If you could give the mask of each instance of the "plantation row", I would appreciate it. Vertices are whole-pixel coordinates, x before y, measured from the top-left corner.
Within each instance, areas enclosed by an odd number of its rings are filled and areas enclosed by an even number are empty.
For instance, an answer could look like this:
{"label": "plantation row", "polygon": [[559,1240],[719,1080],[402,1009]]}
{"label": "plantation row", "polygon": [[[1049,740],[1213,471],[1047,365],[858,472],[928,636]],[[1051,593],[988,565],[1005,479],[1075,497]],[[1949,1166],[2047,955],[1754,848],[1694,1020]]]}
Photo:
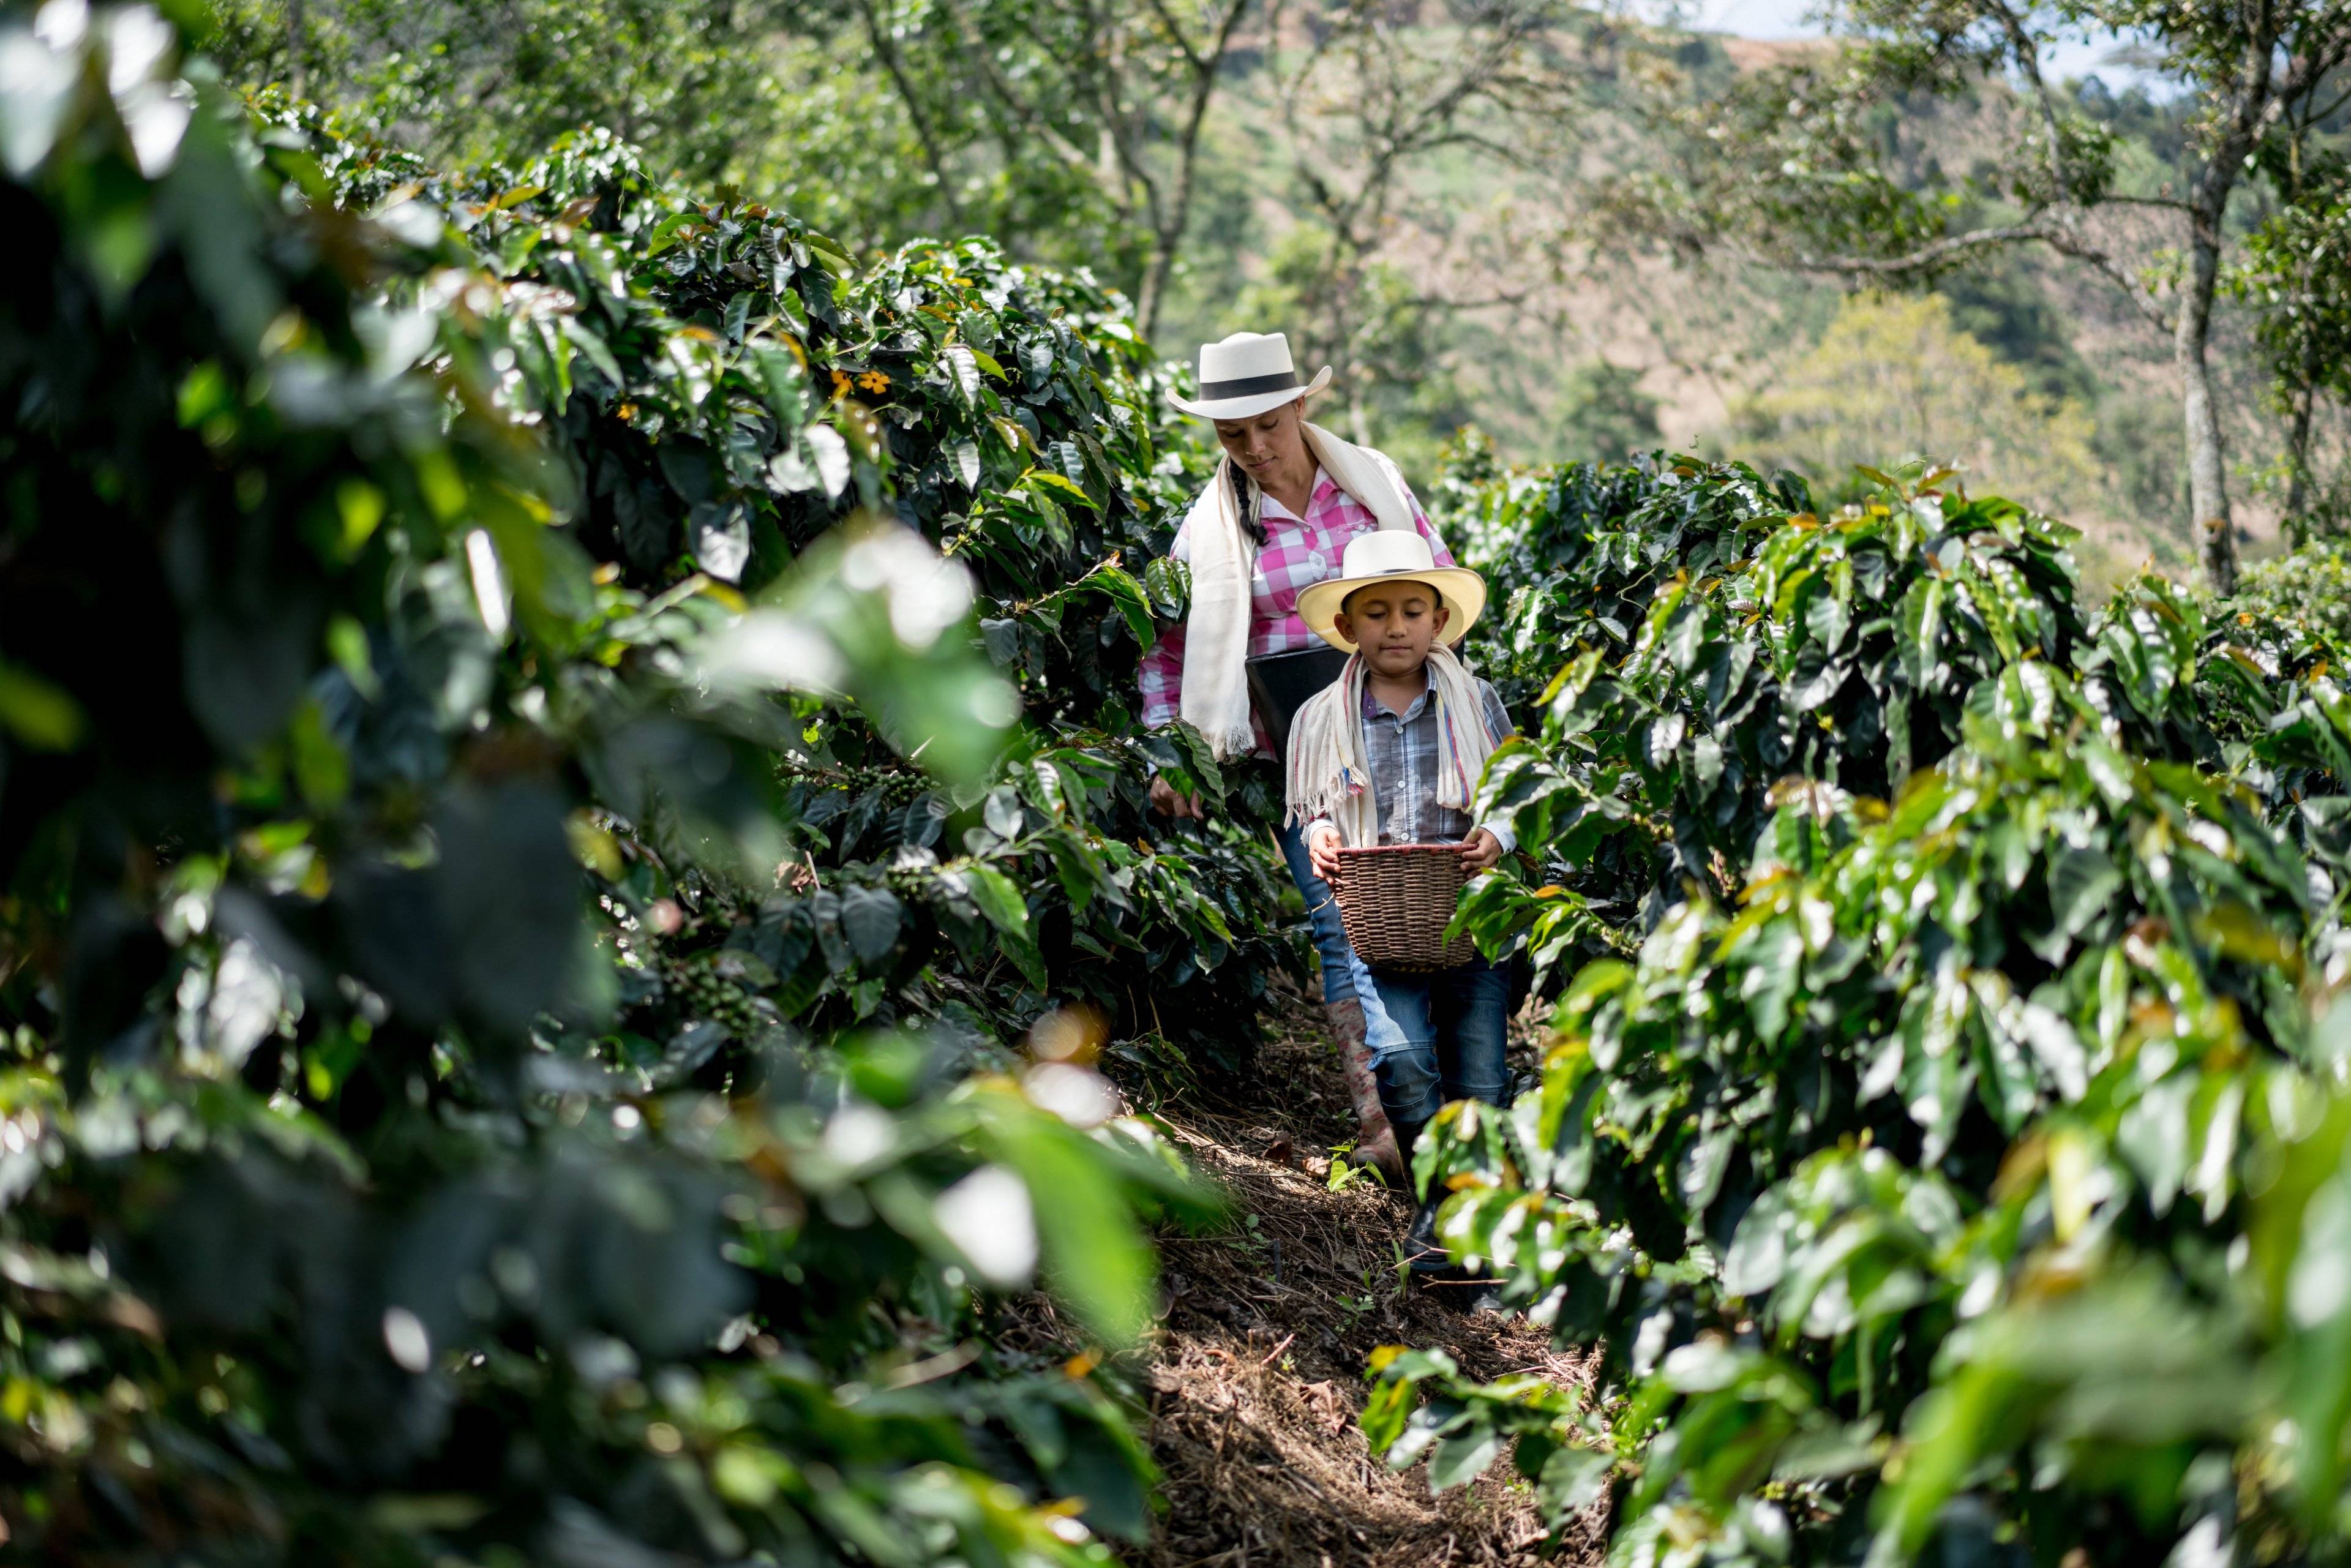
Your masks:
{"label": "plantation row", "polygon": [[[1239,1061],[1270,977],[1295,960],[1261,790],[1127,720],[1129,674],[1184,583],[1143,576],[1199,470],[1162,428],[1161,382],[1114,301],[1087,281],[1016,268],[986,246],[920,246],[864,271],[788,216],[660,188],[609,138],[581,134],[529,168],[464,183],[329,132],[303,110],[226,99],[149,10],[53,8],[7,22],[1,206],[22,255],[0,313],[0,1019],[11,1030],[0,1093],[0,1514],[17,1548],[50,1561],[631,1561],[1092,1562],[1145,1529],[1151,1468],[1102,1351],[1132,1342],[1157,1302],[1144,1220],[1207,1216],[1207,1201],[1144,1124],[1122,1119],[1092,1061],[1105,1046],[1142,1092]],[[1042,1276],[1084,1325],[1085,1343],[1014,1352],[983,1333],[989,1295]],[[1218,826],[1153,842],[1144,788],[1154,761],[1220,800]]]}
{"label": "plantation row", "polygon": [[1600,1346],[1616,1401],[1593,1411],[1537,1379],[1468,1383],[1437,1347],[1384,1353],[1365,1427],[1397,1464],[1426,1455],[1438,1485],[1459,1484],[1509,1452],[1557,1518],[1610,1497],[1616,1562],[2126,1563],[2303,1560],[2339,1551],[2351,1393],[2346,1038],[2327,1003],[2351,969],[2341,910],[2351,878],[2351,707],[2333,676],[2342,653],[2303,621],[2252,609],[2218,615],[2158,579],[2140,581],[2093,616],[2078,604],[2063,528],[1928,474],[1834,517],[1813,516],[1790,481],[1687,465],[1653,473],[1571,467],[1468,491],[1460,520],[1520,591],[1485,653],[1536,695],[1526,737],[1493,758],[1484,792],[1547,863],[1474,888],[1463,919],[1496,951],[1524,936],[1557,995],[1541,1089],[1503,1113],[1457,1106],[1421,1165],[1455,1190],[1442,1229],[1564,1339]]}

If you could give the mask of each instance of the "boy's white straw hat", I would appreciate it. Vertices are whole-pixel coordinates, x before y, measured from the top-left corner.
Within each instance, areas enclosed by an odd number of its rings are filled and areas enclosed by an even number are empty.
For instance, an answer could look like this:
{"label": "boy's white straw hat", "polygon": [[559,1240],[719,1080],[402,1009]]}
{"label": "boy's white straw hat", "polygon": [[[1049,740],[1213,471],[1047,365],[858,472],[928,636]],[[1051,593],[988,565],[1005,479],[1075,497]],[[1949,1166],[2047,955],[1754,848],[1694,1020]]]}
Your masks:
{"label": "boy's white straw hat", "polygon": [[1353,653],[1357,645],[1336,631],[1335,619],[1349,594],[1371,584],[1404,580],[1422,582],[1436,590],[1451,614],[1442,636],[1447,644],[1457,642],[1477,622],[1485,605],[1488,591],[1480,574],[1466,568],[1436,566],[1429,541],[1417,531],[1381,529],[1359,535],[1345,547],[1341,575],[1304,588],[1298,595],[1295,611],[1308,627],[1334,647]]}
{"label": "boy's white straw hat", "polygon": [[1240,332],[1200,348],[1197,367],[1197,397],[1189,400],[1169,392],[1169,402],[1188,414],[1213,421],[1248,418],[1322,390],[1331,380],[1332,371],[1326,364],[1310,383],[1300,382],[1285,334]]}

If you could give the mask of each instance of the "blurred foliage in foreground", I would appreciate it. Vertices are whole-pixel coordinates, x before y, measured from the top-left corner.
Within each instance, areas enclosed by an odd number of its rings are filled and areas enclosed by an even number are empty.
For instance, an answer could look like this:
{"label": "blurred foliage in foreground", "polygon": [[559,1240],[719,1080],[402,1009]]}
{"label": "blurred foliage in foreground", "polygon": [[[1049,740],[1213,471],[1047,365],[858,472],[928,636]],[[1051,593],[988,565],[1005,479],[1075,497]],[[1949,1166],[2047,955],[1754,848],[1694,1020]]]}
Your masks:
{"label": "blurred foliage in foreground", "polygon": [[[2340,910],[2351,879],[2351,708],[2328,628],[2249,599],[2213,607],[2148,578],[2090,617],[2076,606],[2067,530],[2003,501],[1966,497],[1945,475],[1870,476],[1876,493],[1835,513],[1813,513],[1794,482],[1658,459],[1632,469],[1493,476],[1450,492],[1512,592],[1489,639],[1524,701],[1525,737],[1496,755],[1480,805],[1512,814],[1543,875],[1498,874],[1472,889],[1462,918],[1489,949],[1530,948],[1555,998],[1541,1087],[1505,1113],[1454,1106],[1422,1169],[1452,1190],[1441,1229],[1458,1255],[1497,1270],[1510,1299],[1604,1355],[1605,1397],[1592,1409],[1535,1378],[1472,1383],[1437,1349],[1382,1352],[1365,1428],[1398,1466],[1426,1457],[1435,1485],[1458,1485],[1508,1453],[1557,1519],[1609,1499],[1615,1562],[2120,1563],[2330,1560],[2342,1547],[2351,1385],[2345,1017],[2328,1006],[2351,972]],[[1566,664],[1537,695],[1526,665]]]}
{"label": "blurred foliage in foreground", "polygon": [[469,183],[221,95],[156,11],[59,2],[0,23],[0,202],[18,254],[0,321],[0,1509],[16,1549],[54,1561],[1079,1563],[1144,1528],[1150,1467],[1095,1351],[1044,1360],[990,1343],[987,1293],[1042,1280],[1102,1350],[1131,1342],[1155,1306],[1144,1218],[1206,1212],[1174,1158],[1095,1072],[1100,1051],[1176,1071],[1254,1039],[1256,998],[1295,941],[1269,918],[1280,875],[1246,810],[1255,789],[1163,739],[1157,759],[1228,799],[1227,827],[1156,846],[1141,831],[1144,760],[1115,694],[1181,582],[1143,584],[1122,560],[1158,552],[1186,469],[1116,300],[971,246],[914,252],[857,275],[824,237],[754,205],[698,204],[648,179],[619,143],[583,134],[529,168]]}

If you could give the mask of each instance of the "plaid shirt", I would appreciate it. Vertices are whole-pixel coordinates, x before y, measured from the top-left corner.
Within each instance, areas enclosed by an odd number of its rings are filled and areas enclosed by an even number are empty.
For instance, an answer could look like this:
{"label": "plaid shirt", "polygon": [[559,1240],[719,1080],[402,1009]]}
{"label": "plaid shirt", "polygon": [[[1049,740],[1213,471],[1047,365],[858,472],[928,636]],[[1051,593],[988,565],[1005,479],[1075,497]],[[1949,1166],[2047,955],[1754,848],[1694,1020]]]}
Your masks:
{"label": "plaid shirt", "polygon": [[[1374,784],[1380,844],[1460,842],[1480,826],[1493,833],[1506,854],[1516,848],[1514,834],[1500,820],[1474,824],[1468,813],[1437,803],[1438,737],[1434,676],[1427,676],[1427,685],[1400,716],[1386,710],[1365,683],[1360,716],[1366,763]],[[1487,727],[1498,744],[1514,732],[1514,726],[1490,682],[1476,678]]]}
{"label": "plaid shirt", "polygon": [[[1303,520],[1268,497],[1262,497],[1259,515],[1268,538],[1258,552],[1252,587],[1252,617],[1247,656],[1256,657],[1323,645],[1294,611],[1299,591],[1340,571],[1346,544],[1358,536],[1378,528],[1377,517],[1318,468]],[[1179,716],[1186,627],[1179,625],[1165,630],[1142,661],[1139,681],[1145,728],[1173,723]],[[1403,486],[1417,528],[1429,541],[1437,565],[1451,566],[1454,559],[1408,487]],[[1188,521],[1179,530],[1169,553],[1174,559],[1189,561]],[[1271,757],[1271,749],[1260,726],[1259,755]]]}

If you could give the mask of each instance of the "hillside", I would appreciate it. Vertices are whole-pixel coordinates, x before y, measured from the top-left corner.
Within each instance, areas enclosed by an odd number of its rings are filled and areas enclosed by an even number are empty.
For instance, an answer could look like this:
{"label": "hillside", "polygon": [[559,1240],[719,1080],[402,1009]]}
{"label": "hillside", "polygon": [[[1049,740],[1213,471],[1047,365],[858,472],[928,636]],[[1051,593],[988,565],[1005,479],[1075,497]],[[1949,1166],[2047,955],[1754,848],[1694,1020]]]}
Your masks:
{"label": "hillside", "polygon": [[[586,122],[618,128],[670,172],[794,211],[859,255],[878,256],[914,237],[983,234],[1035,264],[1088,268],[1134,297],[1155,350],[1172,360],[1231,329],[1279,327],[1340,376],[1328,415],[1391,451],[1425,484],[1455,431],[1475,423],[1513,461],[1615,456],[1656,444],[1802,467],[1849,497],[1853,452],[1958,461],[1971,486],[2019,493],[2078,522],[2094,580],[2106,584],[2147,561],[2176,573],[2189,565],[2182,419],[2169,340],[2084,266],[2041,251],[2009,251],[1905,287],[1947,297],[1949,318],[1862,308],[1839,327],[1849,280],[1763,265],[1740,244],[1628,215],[1651,193],[1701,189],[1714,163],[1693,125],[1749,84],[1829,60],[1825,43],[1754,40],[1649,25],[1567,0],[1321,0],[1266,6],[1233,0],[1072,8],[998,0],[938,6],[730,5],[439,1],[414,8],[205,0],[232,81],[289,83],[444,165],[523,164],[563,129]],[[1885,142],[1901,189],[1950,188],[1970,225],[2011,211],[2024,108],[2004,79],[1874,104],[1854,133]],[[2251,554],[2272,548],[2282,440],[2240,303],[2224,288],[2212,340],[2230,486]],[[2178,183],[2184,110],[2094,78],[2062,89],[2067,105],[2106,137],[2120,186],[2153,198]],[[2179,236],[2149,209],[2098,215],[2111,248],[2159,278]],[[2318,446],[2338,465],[2347,435],[2330,406]],[[1907,377],[1938,394],[1934,400],[1872,389]]]}
{"label": "hillside", "polygon": [[[2144,565],[2185,571],[2187,520],[2172,344],[2088,270],[2039,252],[2007,253],[1923,284],[1951,301],[1951,326],[2016,373],[1910,424],[1912,444],[1865,420],[1867,395],[1832,409],[1817,439],[1777,431],[1759,408],[1787,384],[1865,382],[1895,364],[1932,359],[1943,344],[1880,333],[1865,358],[1809,361],[1849,298],[1842,279],[1785,272],[1727,252],[1699,255],[1581,221],[1573,193],[1632,177],[1672,177],[1625,117],[1628,32],[1581,23],[1551,42],[1583,81],[1577,106],[1507,159],[1481,141],[1435,152],[1404,183],[1384,247],[1367,270],[1378,309],[1342,310],[1294,275],[1318,223],[1281,176],[1280,152],[1302,140],[1279,49],[1257,39],[1226,83],[1200,179],[1210,193],[1158,340],[1167,352],[1236,329],[1283,325],[1342,367],[1378,352],[1333,337],[1327,322],[1349,322],[1359,338],[1399,340],[1402,354],[1361,374],[1372,432],[1425,477],[1456,423],[1475,423],[1511,462],[1573,455],[1612,456],[1651,444],[1820,471],[1844,444],[1959,462],[1974,486],[2026,494],[2082,527],[2092,579],[2108,583]],[[2275,549],[2276,508],[2252,484],[2278,443],[2241,311],[2223,299],[2215,335],[2248,556]],[[1657,31],[1637,37],[1651,58],[1671,59],[1695,102],[1728,78],[1821,58],[1827,44]],[[1970,101],[1911,106],[1930,162],[1998,181],[1996,124],[2018,110],[2004,86],[1988,82]],[[2166,110],[2136,93],[2118,99],[2096,84],[2084,97],[2107,105],[2123,143],[2117,161],[2153,182],[2168,163],[2146,127],[2165,125]],[[2048,484],[2031,481],[2070,404],[2082,426],[2082,459]],[[1437,52],[1448,33],[1435,7],[1423,9],[1405,48]],[[2012,413],[1991,439],[1970,416],[1988,402]],[[1332,146],[1354,134],[1340,111],[1322,130]]]}

